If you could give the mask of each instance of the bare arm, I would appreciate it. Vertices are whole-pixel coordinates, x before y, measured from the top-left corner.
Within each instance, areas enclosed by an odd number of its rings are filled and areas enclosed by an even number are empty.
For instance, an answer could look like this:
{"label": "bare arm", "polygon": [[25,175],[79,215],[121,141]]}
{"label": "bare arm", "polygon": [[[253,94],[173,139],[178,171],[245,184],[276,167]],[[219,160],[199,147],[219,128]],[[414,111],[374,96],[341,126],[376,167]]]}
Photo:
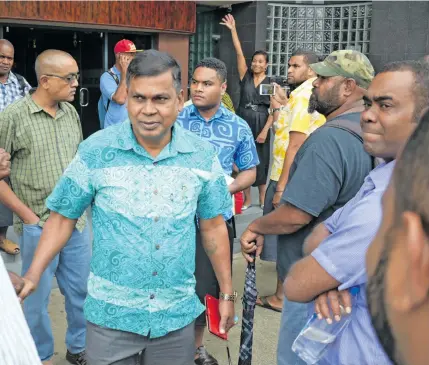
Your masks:
{"label": "bare arm", "polygon": [[235,21],[234,17],[228,13],[222,20],[221,24],[227,26],[231,31],[232,39],[234,47],[236,52],[237,58],[237,62],[240,80],[243,79],[248,69],[244,55],[242,50],[240,41],[236,30]]}
{"label": "bare arm", "polygon": [[126,73],[129,65],[131,61],[131,57],[125,54],[120,54],[119,57],[119,68],[121,73],[121,77],[120,82],[116,91],[112,96],[112,100],[116,103],[122,105],[126,103],[127,99]]}
{"label": "bare arm", "polygon": [[232,293],[231,267],[230,262],[230,253],[228,233],[226,225],[222,216],[218,216],[215,218],[206,220],[202,219],[200,221],[200,231],[204,248],[211,262],[217,278],[221,291],[225,293]]}
{"label": "bare arm", "polygon": [[116,91],[112,96],[112,100],[116,103],[120,105],[124,105],[126,103],[127,97],[127,93],[126,78],[122,76],[120,82]]}
{"label": "bare arm", "polygon": [[[212,219],[200,219],[200,231],[204,248],[210,260],[218,281],[221,293],[228,294],[233,294],[232,278],[231,273],[231,269],[230,244],[226,225],[222,216],[220,215]],[[219,305],[219,311],[221,316],[220,327],[220,332],[223,333],[227,332],[234,324],[234,302],[224,300],[220,300]]]}
{"label": "bare arm", "polygon": [[240,242],[243,255],[248,262],[253,262],[253,258],[249,255],[254,252],[259,256],[263,248],[263,235],[268,234],[274,234],[278,235],[283,234],[290,234],[295,232],[309,223],[313,218],[311,215],[290,204],[282,205],[272,212],[255,220],[249,225],[240,238]]}
{"label": "bare arm", "polygon": [[270,213],[255,220],[249,225],[248,229],[255,233],[263,235],[268,234],[273,234],[278,235],[294,233],[309,223],[313,218],[311,215],[290,204],[284,204],[277,209]]}
{"label": "bare arm", "polygon": [[249,187],[255,182],[256,178],[256,167],[254,167],[247,170],[240,171],[236,177],[233,183],[228,186],[229,190],[231,194],[234,194],[245,189]]}
{"label": "bare arm", "polygon": [[61,250],[65,246],[72,234],[76,224],[77,220],[73,220],[65,217],[55,212],[51,212],[49,217],[43,228],[42,234],[39,242],[31,265],[24,277],[25,285],[20,294],[20,298],[23,299],[36,289],[41,276],[51,261]]}
{"label": "bare arm", "polygon": [[338,287],[341,283],[339,282],[326,272],[324,268],[319,264],[313,256],[308,256],[296,263],[290,270],[284,282],[284,292],[288,300],[298,302],[309,302],[322,293]]}
{"label": "bare arm", "polygon": [[11,189],[7,183],[3,181],[0,181],[0,201],[6,206],[14,212],[24,223],[29,224],[34,224],[39,221],[39,217],[27,206],[19,199]]}
{"label": "bare arm", "polygon": [[304,255],[310,255],[320,244],[322,242],[328,237],[331,233],[326,227],[324,223],[320,223],[313,229],[311,233],[305,240],[303,249]]}

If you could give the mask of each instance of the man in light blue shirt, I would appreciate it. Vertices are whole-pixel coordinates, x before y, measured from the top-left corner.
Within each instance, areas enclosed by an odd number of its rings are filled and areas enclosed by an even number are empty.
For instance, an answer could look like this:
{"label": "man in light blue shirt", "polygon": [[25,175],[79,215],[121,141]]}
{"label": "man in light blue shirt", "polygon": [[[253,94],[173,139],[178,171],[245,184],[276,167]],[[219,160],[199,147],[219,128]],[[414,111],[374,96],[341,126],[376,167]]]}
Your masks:
{"label": "man in light blue shirt", "polygon": [[[349,324],[329,346],[323,358],[318,364],[342,365],[391,364],[384,352],[371,325],[371,320],[368,310],[365,289],[367,279],[365,273],[365,257],[368,247],[374,238],[382,219],[381,199],[390,181],[396,158],[417,124],[420,114],[427,103],[419,95],[429,95],[429,85],[418,82],[429,69],[422,63],[407,61],[388,64],[373,80],[364,99],[365,109],[361,117],[361,122],[365,149],[373,156],[384,159],[386,163],[381,164],[368,175],[357,195],[322,224],[316,227],[306,241],[304,248],[304,253],[311,254],[295,264],[287,276],[284,286],[288,300],[303,302],[311,301],[316,297],[315,309],[311,307],[311,312],[315,311],[321,320],[333,321],[341,319],[340,302],[351,315],[351,320]],[[362,286],[358,295],[352,304],[347,289],[353,286]],[[332,311],[328,308],[328,301]]]}
{"label": "man in light blue shirt", "polygon": [[137,50],[133,42],[124,38],[115,45],[114,50],[116,63],[112,68],[102,74],[100,81],[100,86],[101,96],[98,103],[98,110],[101,130],[112,125],[121,123],[128,118],[128,113],[126,105],[127,97],[126,77],[127,69],[131,61],[139,50]]}
{"label": "man in light blue shirt", "polygon": [[47,202],[51,215],[46,224],[33,262],[25,277],[26,284],[20,295],[24,298],[37,287],[38,279],[49,262],[61,248],[72,231],[77,217],[91,205],[94,236],[93,249],[85,312],[88,321],[87,338],[87,362],[92,365],[128,365],[137,363],[155,365],[175,364],[187,365],[194,360],[194,321],[204,309],[195,293],[195,215],[199,216],[199,223],[202,241],[219,280],[221,295],[219,305],[221,334],[234,325],[234,304],[235,294],[232,289],[231,268],[227,230],[221,213],[231,209],[231,198],[214,147],[174,123],[183,105],[180,66],[170,55],[150,50],[137,55],[129,66],[127,76],[129,119],[118,125],[96,133],[80,145],[77,155],[65,172]]}
{"label": "man in light blue shirt", "polygon": [[[223,62],[215,58],[207,58],[200,61],[195,68],[191,81],[190,91],[193,104],[186,107],[178,117],[177,123],[212,144],[215,148],[225,175],[232,176],[234,162],[240,171],[233,182],[229,186],[229,193],[234,194],[252,186],[256,178],[256,167],[259,161],[253,136],[250,128],[246,122],[221,104],[222,95],[226,92],[227,67]],[[196,292],[202,304],[207,293],[218,298],[219,288],[214,271],[211,267],[210,262],[200,243],[201,237],[197,229],[196,275]],[[203,344],[203,338],[206,322],[204,312],[196,321],[196,356],[195,365],[218,365],[217,360],[207,352]],[[229,209],[224,215],[229,234],[231,258],[233,251],[234,236],[233,223],[233,212]]]}

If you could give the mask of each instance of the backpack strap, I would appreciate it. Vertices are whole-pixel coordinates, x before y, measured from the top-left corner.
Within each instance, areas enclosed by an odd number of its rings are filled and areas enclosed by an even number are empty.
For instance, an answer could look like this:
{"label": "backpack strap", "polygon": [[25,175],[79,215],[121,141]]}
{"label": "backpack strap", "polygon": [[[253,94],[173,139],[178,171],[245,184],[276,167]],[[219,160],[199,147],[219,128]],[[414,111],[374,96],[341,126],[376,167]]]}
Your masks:
{"label": "backpack strap", "polygon": [[[342,119],[335,122],[338,122],[334,124],[325,124],[325,127],[328,127],[340,129],[348,132],[354,136],[356,138],[363,144],[363,138],[353,129],[349,127],[352,122],[346,119]],[[380,164],[380,160],[372,156],[371,155],[372,167],[373,169]]]}
{"label": "backpack strap", "polygon": [[[118,86],[120,82],[120,81],[118,77],[112,70],[113,69],[108,69],[110,70],[106,71],[115,81]],[[109,99],[108,99],[107,105],[105,109],[106,109],[106,113],[107,112],[110,105],[111,100]]]}
{"label": "backpack strap", "polygon": [[14,73],[18,81],[20,89],[21,95],[22,96],[24,97],[25,95],[25,91],[27,86],[25,81],[24,77],[18,74]]}

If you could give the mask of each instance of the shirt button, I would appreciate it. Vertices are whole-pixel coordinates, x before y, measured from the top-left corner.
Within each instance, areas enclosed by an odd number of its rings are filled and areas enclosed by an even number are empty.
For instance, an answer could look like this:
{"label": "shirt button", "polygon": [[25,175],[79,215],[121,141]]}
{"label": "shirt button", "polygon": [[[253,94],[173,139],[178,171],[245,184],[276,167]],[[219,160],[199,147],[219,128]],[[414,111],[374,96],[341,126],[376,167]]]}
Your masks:
{"label": "shirt button", "polygon": [[159,217],[157,216],[155,216],[154,219],[155,222],[158,222],[159,221]]}
{"label": "shirt button", "polygon": [[160,249],[160,245],[158,244],[156,245],[155,246],[156,250],[159,250]]}
{"label": "shirt button", "polygon": [[154,293],[153,295],[152,293],[150,296],[150,299],[154,299],[155,297]]}
{"label": "shirt button", "polygon": [[158,190],[156,189],[152,192],[156,195],[158,194]]}
{"label": "shirt button", "polygon": [[157,272],[155,270],[152,274],[152,276],[157,276]]}

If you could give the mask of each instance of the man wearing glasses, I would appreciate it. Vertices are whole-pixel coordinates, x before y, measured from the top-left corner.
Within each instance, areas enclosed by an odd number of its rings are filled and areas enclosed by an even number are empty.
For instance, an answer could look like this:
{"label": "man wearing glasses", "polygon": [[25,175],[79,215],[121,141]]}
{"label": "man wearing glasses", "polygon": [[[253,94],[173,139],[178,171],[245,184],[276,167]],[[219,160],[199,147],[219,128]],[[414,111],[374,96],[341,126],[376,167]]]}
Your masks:
{"label": "man wearing glasses", "polygon": [[[11,156],[11,188],[4,182],[0,180],[0,201],[14,212],[14,228],[19,237],[22,254],[22,274],[24,275],[30,266],[42,232],[42,228],[49,215],[49,211],[45,204],[45,200],[51,193],[56,183],[76,154],[77,148],[82,139],[82,131],[78,114],[71,103],[74,99],[78,85],[79,71],[76,61],[67,53],[56,50],[47,50],[38,56],[35,66],[38,83],[38,88],[0,113],[0,147],[5,149]],[[52,364],[51,359],[54,353],[54,344],[48,311],[48,306],[53,276],[55,275],[62,294],[65,296],[65,305],[68,323],[66,338],[67,351],[66,358],[71,364],[86,365],[85,350],[86,323],[83,312],[83,306],[87,291],[87,283],[91,250],[85,214],[78,221],[71,237],[67,244],[46,270],[42,277],[37,291],[24,302],[24,312],[41,360],[43,364]],[[64,201],[63,204],[72,204]]]}

